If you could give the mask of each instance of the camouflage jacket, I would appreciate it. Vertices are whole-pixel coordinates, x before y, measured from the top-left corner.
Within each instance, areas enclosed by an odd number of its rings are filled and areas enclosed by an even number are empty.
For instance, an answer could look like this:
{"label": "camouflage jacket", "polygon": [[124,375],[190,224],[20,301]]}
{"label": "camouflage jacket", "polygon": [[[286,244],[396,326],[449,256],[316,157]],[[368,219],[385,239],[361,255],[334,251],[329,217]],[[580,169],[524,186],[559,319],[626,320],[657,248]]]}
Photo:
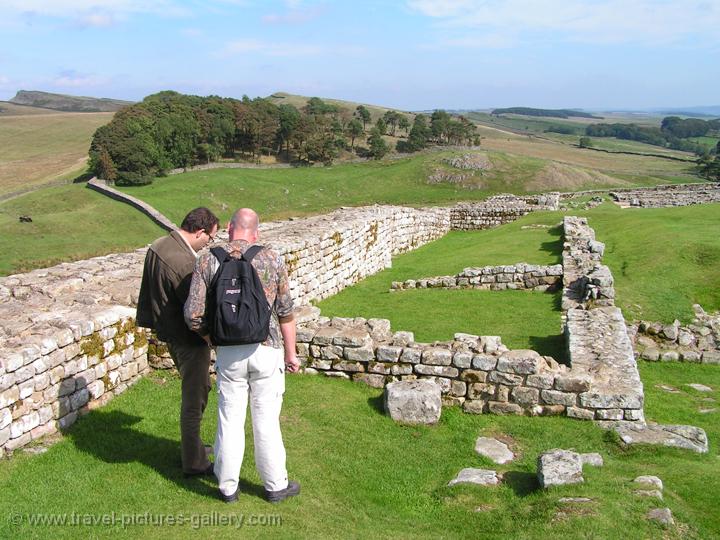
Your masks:
{"label": "camouflage jacket", "polygon": [[[278,318],[290,316],[293,312],[293,302],[290,292],[288,274],[282,257],[270,248],[264,248],[251,261],[262,283],[267,301],[273,309],[270,325],[269,337],[264,344],[274,348],[282,348],[283,344]],[[209,249],[204,249],[199,254],[194,269],[188,297],[184,307],[184,317],[189,328],[201,335],[207,335],[210,331],[206,310],[208,289],[213,278],[219,267],[219,262]],[[231,242],[224,242],[219,245],[233,257],[239,258],[250,245],[246,240],[236,240]]]}

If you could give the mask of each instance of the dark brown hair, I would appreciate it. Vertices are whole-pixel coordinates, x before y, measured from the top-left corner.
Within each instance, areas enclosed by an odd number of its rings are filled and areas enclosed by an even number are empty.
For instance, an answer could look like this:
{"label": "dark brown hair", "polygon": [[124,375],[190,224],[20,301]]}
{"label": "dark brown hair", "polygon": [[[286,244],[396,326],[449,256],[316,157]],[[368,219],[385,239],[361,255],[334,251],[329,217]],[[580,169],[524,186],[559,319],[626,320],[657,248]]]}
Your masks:
{"label": "dark brown hair", "polygon": [[206,207],[199,207],[190,211],[183,220],[180,227],[185,231],[193,233],[199,230],[204,230],[209,234],[215,226],[219,224],[218,218]]}

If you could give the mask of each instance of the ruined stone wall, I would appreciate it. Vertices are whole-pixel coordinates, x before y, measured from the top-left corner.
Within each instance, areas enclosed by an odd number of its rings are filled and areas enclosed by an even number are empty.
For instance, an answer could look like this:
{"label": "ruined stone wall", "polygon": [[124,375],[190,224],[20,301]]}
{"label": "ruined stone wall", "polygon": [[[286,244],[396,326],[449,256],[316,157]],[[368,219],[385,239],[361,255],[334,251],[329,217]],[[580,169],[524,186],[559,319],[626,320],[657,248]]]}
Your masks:
{"label": "ruined stone wall", "polygon": [[523,263],[518,263],[513,265],[476,267],[466,268],[454,276],[439,276],[406,280],[402,282],[392,282],[391,291],[426,288],[467,289],[490,290],[520,290],[551,291],[557,289],[562,281],[563,270],[561,264],[548,266],[534,265]]}
{"label": "ruined stone wall", "polygon": [[498,195],[479,203],[462,203],[450,208],[450,221],[452,230],[475,230],[491,228],[514,221],[533,211],[540,210],[557,210],[559,202],[559,194],[554,193],[522,197],[511,195]]}
{"label": "ruined stone wall", "polygon": [[466,412],[473,413],[544,415],[562,415],[586,419],[595,417],[594,411],[583,406],[584,394],[592,387],[589,374],[578,375],[553,359],[531,350],[508,350],[499,337],[456,334],[452,342],[416,343],[412,332],[392,332],[389,321],[384,319],[336,318],[321,317],[317,308],[310,308],[301,316],[298,331],[298,352],[303,361],[305,373],[350,379],[380,388],[391,381],[427,378],[439,383],[445,405],[461,405]]}
{"label": "ruined stone wall", "polygon": [[636,189],[615,190],[610,192],[610,196],[621,206],[626,207],[659,208],[664,207],[683,206],[716,202],[720,202],[720,184],[714,183],[667,185]]}
{"label": "ruined stone wall", "polygon": [[650,361],[679,361],[712,364],[720,364],[720,313],[710,314],[706,313],[700,305],[695,304],[693,308],[695,316],[690,324],[683,325],[677,320],[670,324],[644,321],[629,326],[629,332],[634,342],[635,348],[640,358]]}
{"label": "ruined stone wall", "polygon": [[580,376],[587,375],[591,381],[590,388],[579,396],[579,403],[584,409],[594,411],[594,419],[601,421],[644,421],[643,408],[644,394],[631,343],[620,309],[614,306],[615,294],[610,269],[600,263],[605,245],[595,240],[595,234],[585,218],[565,217],[563,223],[565,235],[563,254],[563,294],[562,305],[565,316],[565,333],[572,373]]}

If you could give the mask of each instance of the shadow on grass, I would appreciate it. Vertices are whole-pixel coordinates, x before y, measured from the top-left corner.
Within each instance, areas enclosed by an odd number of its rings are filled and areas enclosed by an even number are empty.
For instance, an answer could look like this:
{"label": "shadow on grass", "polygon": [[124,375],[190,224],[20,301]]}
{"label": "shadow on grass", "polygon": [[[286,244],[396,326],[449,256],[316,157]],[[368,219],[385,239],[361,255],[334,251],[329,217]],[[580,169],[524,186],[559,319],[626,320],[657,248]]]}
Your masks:
{"label": "shadow on grass", "polygon": [[536,475],[532,473],[513,471],[509,471],[503,474],[503,483],[509,486],[518,497],[524,497],[540,489],[540,485]]}
{"label": "shadow on grass", "polygon": [[379,395],[374,397],[368,398],[368,405],[382,416],[385,416],[384,399],[384,394]]}
{"label": "shadow on grass", "polygon": [[[78,449],[94,456],[107,463],[141,463],[155,471],[160,475],[176,484],[183,489],[215,499],[217,491],[213,477],[200,477],[184,478],[180,461],[180,442],[140,431],[132,427],[144,418],[119,411],[109,411],[95,410],[73,426],[66,434]],[[250,492],[257,491],[257,486],[247,485],[241,486]],[[212,486],[205,483],[205,479],[213,479]]]}
{"label": "shadow on grass", "polygon": [[563,334],[558,335],[542,336],[529,336],[531,347],[534,350],[545,356],[551,356],[561,364],[569,365],[569,361],[566,348],[565,338]]}
{"label": "shadow on grass", "polygon": [[558,262],[561,262],[561,258],[563,247],[563,243],[562,232],[563,234],[562,226],[557,226],[547,230],[549,235],[556,237],[552,240],[540,243],[540,250],[556,255]]}

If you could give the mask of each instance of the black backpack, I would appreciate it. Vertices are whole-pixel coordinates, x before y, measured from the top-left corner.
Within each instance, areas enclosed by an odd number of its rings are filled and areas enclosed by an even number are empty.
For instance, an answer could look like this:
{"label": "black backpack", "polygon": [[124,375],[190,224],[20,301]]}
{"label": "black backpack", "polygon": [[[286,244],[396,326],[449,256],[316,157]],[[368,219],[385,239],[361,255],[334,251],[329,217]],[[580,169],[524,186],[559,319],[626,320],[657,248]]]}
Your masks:
{"label": "black backpack", "polygon": [[211,341],[217,345],[235,345],[261,343],[268,338],[271,312],[262,283],[251,261],[264,246],[250,246],[240,258],[231,258],[226,250],[220,247],[211,248],[211,252],[218,260],[220,265],[212,280],[208,294],[209,305],[208,313],[211,318]]}

